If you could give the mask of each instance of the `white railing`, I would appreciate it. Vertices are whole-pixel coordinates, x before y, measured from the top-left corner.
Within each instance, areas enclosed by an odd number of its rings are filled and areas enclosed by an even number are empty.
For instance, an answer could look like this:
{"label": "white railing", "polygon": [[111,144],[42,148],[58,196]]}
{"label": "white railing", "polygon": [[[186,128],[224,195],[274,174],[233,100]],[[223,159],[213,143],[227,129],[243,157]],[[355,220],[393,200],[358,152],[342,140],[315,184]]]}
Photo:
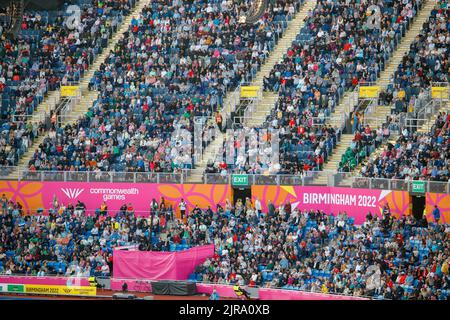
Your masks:
{"label": "white railing", "polygon": [[70,122],[72,123],[77,121],[80,117],[80,116],[75,115],[71,114],[75,107],[80,103],[81,99],[81,93],[80,93],[75,97],[70,97],[65,105],[61,106],[59,113],[60,113],[57,117],[57,123],[60,124]]}
{"label": "white railing", "polygon": [[13,115],[11,119],[13,123],[38,123],[45,122],[46,118],[46,114],[38,113],[40,114],[31,114],[17,115]]}
{"label": "white railing", "polygon": [[225,102],[221,113],[224,120],[230,117],[232,112],[236,111],[236,106],[239,104],[240,100],[241,91],[241,87],[239,84],[234,91],[228,91],[225,98]]}

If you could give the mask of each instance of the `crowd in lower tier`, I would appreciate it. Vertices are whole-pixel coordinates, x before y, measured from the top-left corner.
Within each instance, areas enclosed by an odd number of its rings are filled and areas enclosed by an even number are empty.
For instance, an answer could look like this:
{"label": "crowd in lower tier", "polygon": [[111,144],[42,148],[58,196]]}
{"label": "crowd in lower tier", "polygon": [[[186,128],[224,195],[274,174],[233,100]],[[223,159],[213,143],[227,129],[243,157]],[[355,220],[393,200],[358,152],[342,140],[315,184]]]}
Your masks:
{"label": "crowd in lower tier", "polygon": [[135,212],[132,204],[125,204],[115,213],[104,203],[92,213],[80,201],[75,205],[54,204],[54,208],[44,214],[27,215],[20,204],[10,201],[3,195],[1,199],[2,211],[0,218],[0,269],[6,274],[85,276],[110,276],[112,272],[112,251],[116,246],[135,245],[141,250],[179,251],[194,246],[215,243],[215,255],[197,267],[189,279],[226,284],[272,287],[360,296],[369,296],[381,299],[446,299],[450,291],[449,261],[450,226],[439,223],[439,210],[433,213],[436,220],[425,227],[411,215],[397,219],[391,216],[389,206],[384,206],[382,216],[368,213],[363,225],[354,225],[354,219],[343,212],[326,213],[318,210],[300,210],[288,202],[277,207],[269,201],[266,211],[261,211],[261,203],[257,198],[253,204],[250,199],[238,200],[234,206],[228,200],[224,207],[202,209],[195,207],[184,220],[177,219],[176,209],[163,199],[150,204],[153,219],[142,216],[142,212]]}

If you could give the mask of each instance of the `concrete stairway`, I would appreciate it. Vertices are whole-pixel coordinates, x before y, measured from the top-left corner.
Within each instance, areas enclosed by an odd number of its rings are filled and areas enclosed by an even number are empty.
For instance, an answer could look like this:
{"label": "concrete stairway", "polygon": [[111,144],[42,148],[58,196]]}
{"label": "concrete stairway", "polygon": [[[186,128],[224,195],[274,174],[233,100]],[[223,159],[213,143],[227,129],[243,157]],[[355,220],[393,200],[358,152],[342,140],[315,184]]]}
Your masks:
{"label": "concrete stairway", "polygon": [[[356,167],[354,171],[354,175],[358,175],[361,171],[362,167],[367,163],[372,160],[372,161],[376,159],[383,151],[387,143],[395,144],[399,136],[400,135],[396,134],[390,136],[388,140],[373,152],[367,160],[363,161]],[[430,131],[432,127],[440,112],[450,112],[450,100],[449,102],[444,103],[440,109],[424,123],[423,122],[422,126],[416,131],[420,133],[425,133]]]}
{"label": "concrete stairway", "polygon": [[[409,29],[390,58],[384,71],[382,71],[375,85],[380,86],[382,90],[389,84],[392,77],[401,61],[404,54],[408,52],[411,44],[419,34],[423,25],[427,20],[430,15],[431,11],[435,7],[435,2],[428,0],[424,4],[421,10],[412,23]],[[354,98],[355,92],[346,92],[343,98],[330,117],[329,125],[339,126],[340,115],[347,114],[352,110],[354,105],[349,105],[349,103],[356,103]],[[374,129],[379,127],[385,120],[388,115],[391,114],[391,106],[377,106],[373,112],[366,119],[365,123]],[[341,160],[342,155],[348,147],[348,144],[335,150],[324,167],[324,171],[331,170],[336,170],[336,166]],[[324,175],[318,175],[314,182],[322,182],[328,178]],[[379,150],[383,150],[384,146],[382,145]],[[346,143],[342,139],[341,144]],[[350,143],[352,139],[347,140]]]}
{"label": "concrete stairway", "polygon": [[[294,40],[304,24],[304,19],[307,17],[308,11],[314,9],[316,1],[306,1],[300,9],[300,10],[288,24],[288,26],[279,42],[259,70],[250,85],[263,87],[263,81],[264,77],[269,75],[274,66],[281,60]],[[206,149],[203,156],[203,160],[196,164],[196,168],[192,170],[188,179],[188,183],[202,182],[203,174],[208,160],[213,159],[223,144],[223,134],[219,133],[216,138]],[[266,116],[273,108],[278,98],[278,93],[268,92],[263,92],[262,98],[256,107],[247,125],[254,126],[262,124]],[[223,105],[227,106],[232,104],[228,103],[230,99],[237,99],[232,94],[228,93]],[[228,114],[232,110],[226,110]]]}
{"label": "concrete stairway", "polygon": [[385,148],[388,143],[395,144],[399,136],[398,134],[391,134],[389,138],[376,149],[375,150],[368,158],[360,162],[356,167],[353,172],[353,176],[358,176],[361,171],[362,167],[369,162],[369,161],[374,160],[383,152]]}
{"label": "concrete stairway", "polygon": [[445,102],[447,103],[443,103],[442,107],[438,109],[438,111],[433,114],[430,119],[427,120],[417,131],[417,132],[421,133],[425,133],[430,131],[438,116],[440,112],[446,112],[444,113],[450,112],[450,101]]}
{"label": "concrete stairway", "polygon": [[[104,49],[102,53],[96,57],[94,61],[79,83],[79,88],[81,95],[80,101],[75,107],[62,125],[62,126],[75,121],[90,108],[95,100],[97,99],[98,91],[89,91],[88,86],[90,79],[93,77],[94,73],[106,59],[124,33],[128,30],[130,24],[133,17],[137,18],[144,7],[152,1],[149,0],[140,0],[132,10],[128,16],[124,18],[117,31],[108,42],[108,46]],[[49,111],[49,107],[59,95],[59,91],[53,91],[45,98],[34,113],[33,116],[32,121],[38,121],[44,117],[45,113]],[[18,165],[20,169],[28,169],[28,164],[32,157],[36,148],[41,144],[45,137],[45,135],[36,138],[32,145],[24,155],[20,159]],[[14,171],[7,177],[11,179],[18,179],[18,172]]]}
{"label": "concrete stairway", "polygon": [[221,149],[223,144],[224,134],[217,130],[215,139],[207,146],[203,154],[202,160],[196,164],[195,168],[190,171],[190,175],[187,178],[187,183],[198,183],[203,182],[203,175],[207,164],[209,160],[213,160],[216,155],[218,154]]}
{"label": "concrete stairway", "polygon": [[[324,163],[323,170],[326,173],[333,172],[337,172],[339,165],[340,160],[341,162],[341,157],[335,157],[336,153],[341,155],[344,154],[354,137],[354,134],[341,134],[341,138],[333,152],[326,163]],[[327,178],[328,180],[327,174],[317,174],[314,180],[314,183],[323,185],[327,185]]]}

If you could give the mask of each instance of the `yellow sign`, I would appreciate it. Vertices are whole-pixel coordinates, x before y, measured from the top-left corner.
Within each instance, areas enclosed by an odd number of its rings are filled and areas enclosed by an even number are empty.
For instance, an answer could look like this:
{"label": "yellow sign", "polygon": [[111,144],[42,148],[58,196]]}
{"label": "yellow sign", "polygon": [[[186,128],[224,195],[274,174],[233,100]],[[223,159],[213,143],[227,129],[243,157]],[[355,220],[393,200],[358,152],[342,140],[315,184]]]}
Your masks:
{"label": "yellow sign", "polygon": [[63,295],[79,295],[96,296],[96,287],[76,286],[67,286],[45,285],[33,285],[25,284],[25,293],[40,294]]}
{"label": "yellow sign", "polygon": [[379,86],[360,86],[359,91],[359,97],[362,98],[376,98],[378,97],[379,89],[380,89]]}
{"label": "yellow sign", "polygon": [[449,94],[448,87],[444,86],[445,87],[432,87],[431,90],[432,98],[439,99],[447,99]]}
{"label": "yellow sign", "polygon": [[77,96],[78,86],[61,86],[61,96],[66,97],[72,97]]}
{"label": "yellow sign", "polygon": [[241,97],[254,98],[258,96],[259,86],[242,86],[241,89]]}
{"label": "yellow sign", "polygon": [[407,93],[403,90],[400,90],[398,93],[398,98],[405,98],[406,94]]}

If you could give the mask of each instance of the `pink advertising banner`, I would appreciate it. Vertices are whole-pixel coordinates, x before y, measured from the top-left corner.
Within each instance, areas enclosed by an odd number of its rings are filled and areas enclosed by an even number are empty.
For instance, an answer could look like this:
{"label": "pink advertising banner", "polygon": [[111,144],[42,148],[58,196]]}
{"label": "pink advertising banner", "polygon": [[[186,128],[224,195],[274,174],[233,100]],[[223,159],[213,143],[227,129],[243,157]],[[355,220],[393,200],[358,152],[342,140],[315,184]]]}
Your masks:
{"label": "pink advertising banner", "polygon": [[261,186],[252,186],[252,197],[254,202],[258,198],[262,205],[263,211],[267,212],[267,206],[270,201],[278,206],[289,201],[293,208],[297,208],[301,210],[322,210],[328,214],[332,213],[336,215],[340,212],[346,212],[348,216],[354,218],[356,224],[362,224],[368,212],[381,216],[382,209],[387,204],[391,210],[391,214],[397,218],[410,213],[410,202],[408,192],[386,190],[330,187],[298,186]]}
{"label": "pink advertising banner", "polygon": [[197,265],[201,264],[208,258],[214,256],[214,245],[197,246],[190,249],[177,252],[162,252],[134,251],[114,250],[113,255],[113,263],[114,267],[113,272],[114,278],[135,279],[166,280],[187,280],[189,276],[195,269]]}
{"label": "pink advertising banner", "polygon": [[26,276],[8,276],[0,276],[0,283],[11,284],[22,284],[45,285],[53,285],[68,286],[72,285],[81,286],[89,286],[89,282],[87,278],[63,277],[48,277]]}
{"label": "pink advertising banner", "polygon": [[366,300],[368,299],[358,297],[338,295],[317,293],[300,291],[290,290],[273,289],[263,288],[259,288],[259,299],[262,300]]}
{"label": "pink advertising banner", "polygon": [[[34,213],[40,208],[47,209],[53,207],[54,199],[63,204],[75,204],[79,200],[85,204],[89,214],[93,214],[104,201],[108,206],[109,214],[115,214],[122,205],[131,203],[137,215],[148,216],[152,199],[159,201],[163,196],[168,206],[172,205],[179,217],[178,205],[182,198],[186,201],[188,211],[198,204],[200,208],[215,208],[217,204],[225,205],[227,199],[232,199],[230,185],[189,184],[183,185],[179,184],[111,183],[53,182],[34,182],[0,181],[0,196],[4,193],[9,199],[21,203],[27,212]],[[277,206],[289,200],[294,207],[302,209],[319,209],[329,213],[337,214],[345,211],[351,217],[355,218],[355,223],[359,224],[363,222],[368,212],[379,215],[384,205],[389,205],[392,214],[396,217],[410,214],[410,198],[408,192],[398,191],[350,188],[286,186],[265,186],[260,185],[251,187],[253,200],[259,198],[265,211],[269,200]]]}
{"label": "pink advertising banner", "polygon": [[122,287],[125,282],[127,285],[127,290],[131,292],[146,292],[150,293],[152,292],[151,281],[149,280],[139,280],[125,279],[111,278],[110,287],[111,290],[116,291],[122,291]]}
{"label": "pink advertising banner", "polygon": [[[341,295],[325,294],[308,292],[291,290],[259,288],[258,291],[259,300],[368,300],[365,298]],[[196,283],[197,293],[210,295],[213,292],[214,288],[221,298],[236,298],[236,295],[231,285]],[[119,279],[113,278],[111,281],[111,289],[115,291],[121,291],[123,283],[127,283],[128,291],[147,292],[151,292],[151,284],[142,285],[142,281],[135,280],[131,281],[124,279]]]}
{"label": "pink advertising banner", "polygon": [[[428,222],[438,223],[442,224],[446,224],[450,223],[450,195],[446,194],[432,193],[426,193],[426,217]],[[433,214],[436,206],[439,209],[440,215],[439,221],[436,220]]]}
{"label": "pink advertising banner", "polygon": [[21,203],[28,212],[35,213],[39,208],[48,209],[53,207],[54,199],[66,205],[70,203],[75,205],[78,200],[86,205],[88,214],[92,214],[100,207],[103,202],[107,204],[110,214],[115,214],[122,205],[131,203],[137,215],[148,216],[151,200],[155,199],[159,202],[163,196],[167,205],[172,205],[179,215],[178,205],[182,198],[186,201],[188,211],[198,204],[200,208],[205,209],[209,206],[214,209],[217,204],[225,205],[226,199],[231,199],[231,189],[229,185],[182,184],[110,183],[55,182],[0,181],[0,196],[4,193],[8,198]]}

